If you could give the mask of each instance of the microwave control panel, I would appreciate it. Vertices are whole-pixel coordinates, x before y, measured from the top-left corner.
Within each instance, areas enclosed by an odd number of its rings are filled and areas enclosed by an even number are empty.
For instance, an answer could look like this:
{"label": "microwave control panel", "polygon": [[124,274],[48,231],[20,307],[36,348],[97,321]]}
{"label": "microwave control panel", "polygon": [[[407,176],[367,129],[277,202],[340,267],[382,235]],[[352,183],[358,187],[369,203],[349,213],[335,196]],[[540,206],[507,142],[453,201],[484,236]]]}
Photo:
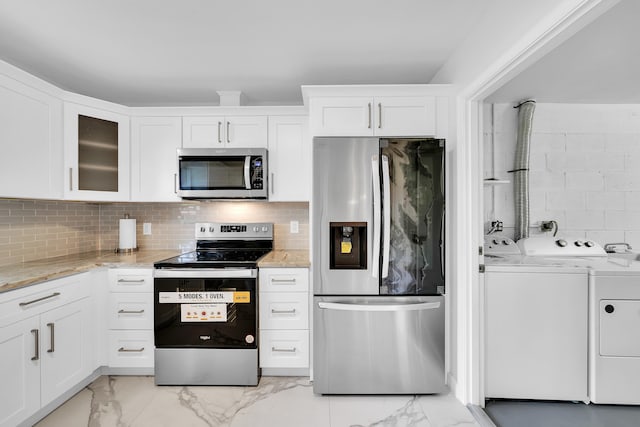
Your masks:
{"label": "microwave control panel", "polygon": [[251,189],[263,189],[263,156],[253,156],[251,159]]}

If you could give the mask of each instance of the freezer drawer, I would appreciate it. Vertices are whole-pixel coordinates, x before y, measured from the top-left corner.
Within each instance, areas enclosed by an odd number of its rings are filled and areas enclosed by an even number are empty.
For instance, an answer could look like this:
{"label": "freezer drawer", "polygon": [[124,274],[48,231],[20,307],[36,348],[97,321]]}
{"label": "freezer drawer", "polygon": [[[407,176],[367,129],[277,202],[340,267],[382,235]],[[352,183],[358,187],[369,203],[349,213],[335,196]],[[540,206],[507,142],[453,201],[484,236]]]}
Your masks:
{"label": "freezer drawer", "polygon": [[444,360],[444,331],[445,313],[443,296],[419,297],[314,297],[314,392],[320,394],[420,394],[446,392]]}

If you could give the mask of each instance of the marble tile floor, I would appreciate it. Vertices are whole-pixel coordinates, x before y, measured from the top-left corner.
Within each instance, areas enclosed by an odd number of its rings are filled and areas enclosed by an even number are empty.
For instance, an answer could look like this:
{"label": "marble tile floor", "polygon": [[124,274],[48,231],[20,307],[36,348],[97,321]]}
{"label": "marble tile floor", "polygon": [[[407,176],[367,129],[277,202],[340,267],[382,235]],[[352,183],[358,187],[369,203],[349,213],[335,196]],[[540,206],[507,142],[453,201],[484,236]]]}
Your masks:
{"label": "marble tile floor", "polygon": [[251,427],[271,426],[284,427],[323,427],[364,426],[381,427],[404,426],[445,427],[449,426],[464,427],[478,426],[470,412],[452,395],[400,396],[322,396],[314,394],[308,378],[282,377],[262,377],[259,386],[252,387],[155,386],[153,377],[133,376],[102,376],[38,423],[37,427],[117,427],[163,427],[212,426]]}

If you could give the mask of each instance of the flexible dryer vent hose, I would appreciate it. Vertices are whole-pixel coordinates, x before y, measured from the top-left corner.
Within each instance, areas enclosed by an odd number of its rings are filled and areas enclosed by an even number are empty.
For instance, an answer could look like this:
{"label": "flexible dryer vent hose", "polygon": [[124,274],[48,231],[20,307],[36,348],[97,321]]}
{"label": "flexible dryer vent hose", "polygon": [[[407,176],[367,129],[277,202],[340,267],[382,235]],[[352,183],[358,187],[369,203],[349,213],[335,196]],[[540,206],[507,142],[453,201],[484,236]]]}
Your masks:
{"label": "flexible dryer vent hose", "polygon": [[518,121],[514,173],[515,224],[515,241],[525,238],[529,236],[529,164],[530,146],[533,116],[535,108],[535,101],[531,100],[527,100],[518,105]]}

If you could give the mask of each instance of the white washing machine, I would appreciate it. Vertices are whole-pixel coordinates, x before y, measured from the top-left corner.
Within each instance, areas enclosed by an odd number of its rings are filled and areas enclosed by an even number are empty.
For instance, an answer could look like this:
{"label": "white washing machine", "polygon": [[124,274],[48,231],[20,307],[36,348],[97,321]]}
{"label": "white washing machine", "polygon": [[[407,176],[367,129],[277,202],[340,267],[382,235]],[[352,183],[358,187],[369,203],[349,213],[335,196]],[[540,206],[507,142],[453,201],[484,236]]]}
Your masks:
{"label": "white washing machine", "polygon": [[589,272],[590,307],[589,384],[589,394],[592,402],[607,404],[640,404],[640,262],[611,256],[607,262],[597,266]]}
{"label": "white washing machine", "polygon": [[[539,237],[523,239],[516,245],[512,242],[495,244],[494,237],[485,238],[485,285],[484,289],[485,337],[485,398],[497,398],[589,401],[588,370],[588,280],[590,267],[597,259],[607,259],[604,250],[594,242],[570,241],[561,238]],[[507,251],[507,246],[521,249],[521,256]]]}

